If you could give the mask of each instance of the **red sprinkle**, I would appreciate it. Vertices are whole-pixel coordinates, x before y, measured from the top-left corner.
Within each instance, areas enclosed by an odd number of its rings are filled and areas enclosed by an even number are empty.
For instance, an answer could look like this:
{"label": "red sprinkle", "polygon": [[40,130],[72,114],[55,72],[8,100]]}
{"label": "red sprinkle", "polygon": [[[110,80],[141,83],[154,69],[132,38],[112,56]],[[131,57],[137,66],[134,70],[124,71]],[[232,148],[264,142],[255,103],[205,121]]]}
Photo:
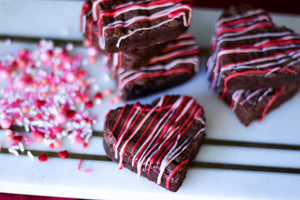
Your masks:
{"label": "red sprinkle", "polygon": [[93,102],[91,101],[89,101],[85,103],[85,107],[88,108],[92,108],[93,106]]}
{"label": "red sprinkle", "polygon": [[67,110],[67,117],[70,118],[74,117],[76,114],[77,113],[73,110]]}
{"label": "red sprinkle", "polygon": [[83,147],[86,148],[88,147],[88,144],[87,143],[83,143]]}
{"label": "red sprinkle", "polygon": [[46,162],[48,159],[47,155],[45,153],[41,153],[39,157],[38,158],[40,162]]}
{"label": "red sprinkle", "polygon": [[66,151],[62,151],[58,152],[59,157],[63,159],[67,158],[68,156],[68,151],[64,150]]}
{"label": "red sprinkle", "polygon": [[49,146],[51,149],[54,149],[54,143],[50,143]]}
{"label": "red sprinkle", "polygon": [[102,99],[102,94],[99,92],[94,95],[94,99]]}
{"label": "red sprinkle", "polygon": [[14,136],[13,139],[16,143],[17,141],[17,143],[22,141],[23,137],[21,136]]}

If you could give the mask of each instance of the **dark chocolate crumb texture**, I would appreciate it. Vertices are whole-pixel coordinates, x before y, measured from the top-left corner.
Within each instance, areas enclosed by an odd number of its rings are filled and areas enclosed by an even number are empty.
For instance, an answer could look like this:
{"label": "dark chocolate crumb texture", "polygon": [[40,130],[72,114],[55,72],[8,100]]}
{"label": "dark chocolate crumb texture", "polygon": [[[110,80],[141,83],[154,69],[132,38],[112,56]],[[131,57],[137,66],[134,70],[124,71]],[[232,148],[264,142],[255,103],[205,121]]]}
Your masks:
{"label": "dark chocolate crumb texture", "polygon": [[250,89],[257,89],[273,87],[278,88],[289,85],[299,80],[300,72],[300,35],[291,30],[284,27],[279,27],[274,24],[269,16],[264,10],[251,8],[246,6],[232,7],[225,11],[217,22],[215,35],[213,39],[213,51],[208,63],[208,76],[211,82],[211,87],[217,91],[225,94],[227,90]]}
{"label": "dark chocolate crumb texture", "polygon": [[199,150],[205,135],[205,117],[203,108],[191,97],[175,95],[170,96],[166,95],[156,100],[150,105],[140,105],[138,102],[133,105],[126,105],[111,111],[106,115],[104,129],[104,147],[108,157],[114,161],[119,163],[119,168],[125,167],[153,181],[171,191],[177,191],[182,184],[186,174],[189,164],[195,157]]}
{"label": "dark chocolate crumb texture", "polygon": [[[192,15],[192,8],[190,0],[161,0],[151,1],[147,0],[135,1],[111,1],[104,0],[100,1],[96,1],[88,2],[83,5],[81,16],[81,29],[90,40],[94,30],[93,26],[97,26],[97,35],[100,48],[109,53],[121,51],[128,51],[128,49],[139,48],[142,46],[146,47],[146,46],[164,43],[174,39],[184,32],[190,27]],[[88,16],[92,16],[89,21],[87,20]]]}
{"label": "dark chocolate crumb texture", "polygon": [[233,112],[235,112],[239,120],[247,127],[252,121],[257,120],[261,120],[265,117],[267,113],[273,110],[278,107],[286,101],[293,97],[299,90],[299,83],[295,83],[289,86],[276,89],[272,88],[253,90],[244,90],[242,89],[234,91],[227,91],[225,95],[223,100],[228,104]]}
{"label": "dark chocolate crumb texture", "polygon": [[128,100],[133,99],[155,93],[178,85],[190,79],[198,71],[199,65],[199,48],[195,40],[191,34],[185,33],[180,36],[175,40],[167,44],[160,54],[150,59],[149,63],[139,69],[135,70],[134,69],[128,70],[121,68],[122,64],[117,61],[118,64],[114,66],[112,76],[117,79],[117,89],[121,94],[122,100]]}

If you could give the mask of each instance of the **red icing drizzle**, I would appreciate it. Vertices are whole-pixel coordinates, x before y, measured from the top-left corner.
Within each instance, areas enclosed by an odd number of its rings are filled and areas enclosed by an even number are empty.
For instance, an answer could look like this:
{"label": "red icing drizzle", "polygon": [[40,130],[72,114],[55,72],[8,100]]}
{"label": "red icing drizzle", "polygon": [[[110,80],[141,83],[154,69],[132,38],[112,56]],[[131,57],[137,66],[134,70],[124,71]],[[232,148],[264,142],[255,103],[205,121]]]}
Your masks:
{"label": "red icing drizzle", "polygon": [[269,101],[265,108],[264,108],[261,118],[260,117],[259,122],[263,120],[263,119],[267,113],[267,112],[271,105],[275,102],[278,97],[286,88],[287,87],[282,87]]}
{"label": "red icing drizzle", "polygon": [[[118,75],[119,75],[118,90],[122,91],[122,89],[130,84],[137,82],[141,79],[145,78],[149,78],[161,76],[166,76],[177,73],[191,73],[198,68],[198,61],[199,49],[194,38],[193,38],[191,34],[184,34],[180,36],[175,40],[169,43],[166,48],[164,48],[163,53],[157,56],[152,58],[149,62],[146,67],[141,70],[126,70],[120,69],[120,65],[118,67],[114,66],[114,69],[119,67]],[[172,66],[167,64],[165,63],[172,63]],[[155,67],[160,66],[159,69]]]}
{"label": "red icing drizzle", "polygon": [[[267,27],[275,27],[275,26],[270,17],[262,10],[257,10],[232,17],[224,18],[219,21],[221,22],[216,28],[216,34],[213,43],[214,47],[214,51],[218,51],[210,57],[214,62],[209,61],[208,65],[211,82],[210,88],[219,87],[224,73],[224,87],[223,96],[227,89],[227,83],[230,79],[240,75],[255,73],[264,73],[263,66],[269,64],[268,69],[264,72],[268,72],[272,73],[272,70],[279,71],[286,71],[297,75],[297,72],[292,69],[289,69],[289,64],[297,60],[290,55],[284,55],[287,54],[291,54],[300,50],[299,46],[300,42],[300,35],[296,34],[291,31],[287,30],[280,31],[276,29],[272,29],[268,32],[259,31],[258,33],[250,34],[255,30]],[[220,66],[220,60],[222,56],[237,54],[244,54],[254,52],[261,52],[275,49],[277,50],[281,49],[280,52],[270,56],[261,57],[249,60],[245,60],[240,62],[231,63]],[[223,40],[226,41],[246,41],[248,36],[256,40],[255,34],[257,34],[257,39],[262,38],[251,44],[247,44],[238,46],[228,46],[217,49],[223,44]],[[228,75],[225,75],[226,72],[232,69],[232,68],[238,70],[240,69],[244,71]],[[285,58],[290,60],[287,64],[279,69],[277,69],[276,62],[281,66],[286,63]],[[258,72],[254,72],[256,68]],[[236,40],[235,37],[239,37]],[[275,36],[275,39],[271,38]]]}
{"label": "red icing drizzle", "polygon": [[188,162],[189,159],[187,159],[183,161],[178,165],[174,168],[168,176],[166,182],[166,189],[169,189],[170,187],[170,182],[175,173],[178,171],[181,166]]}
{"label": "red icing drizzle", "polygon": [[[222,33],[231,32],[238,32],[243,31],[249,29],[249,26],[242,26],[244,27],[232,28],[225,28],[221,30],[216,33],[216,37],[220,36]],[[267,23],[256,24],[252,26],[251,27],[252,31],[254,29],[257,29],[265,27],[273,26],[274,24],[270,22],[265,22]]]}
{"label": "red icing drizzle", "polygon": [[[174,103],[169,103],[173,96],[163,96],[161,100],[153,107],[149,107],[148,105],[141,107],[138,103],[134,104],[122,124],[120,124],[120,119],[124,114],[125,109],[123,108],[115,125],[112,130],[116,130],[117,126],[121,126],[122,128],[113,146],[115,151],[119,151],[118,153],[120,161],[123,161],[127,147],[128,149],[129,142],[135,135],[138,131],[143,130],[137,141],[132,148],[129,158],[135,155],[135,159],[131,161],[134,167],[138,163],[148,168],[148,174],[152,166],[156,162],[157,166],[161,165],[162,160],[167,159],[169,163],[178,156],[167,157],[167,155],[171,153],[178,154],[184,151],[184,150],[193,140],[193,136],[187,138],[184,144],[178,144],[179,139],[184,135],[194,122],[199,115],[203,110],[195,100],[190,97],[178,97]],[[175,167],[172,172],[168,175],[167,184],[168,186],[172,177],[181,166],[188,161],[188,158]],[[151,118],[150,123],[148,120],[146,128],[140,129],[140,128],[144,122],[145,124],[148,118]],[[164,109],[168,109],[163,115],[158,118],[161,113]],[[179,124],[185,117],[185,120],[183,124],[179,126]],[[150,130],[150,127],[155,123],[157,124]],[[122,167],[124,163],[120,162],[120,167]],[[148,165],[144,162],[149,162]],[[139,170],[139,165],[136,166]]]}
{"label": "red icing drizzle", "polygon": [[[180,133],[181,137],[183,135],[192,124],[193,122],[194,124],[195,118],[193,118],[193,115],[197,116],[198,115],[202,112],[203,108],[201,108],[196,111],[197,108],[195,106],[194,109],[188,118],[178,131],[178,135]],[[164,150],[163,148],[161,148],[165,151],[161,153],[160,157],[159,157],[157,162],[157,166],[159,166],[163,158],[168,152],[174,144],[175,142],[175,136],[173,136],[173,138],[171,140],[173,139],[173,143],[169,144],[167,148],[164,145]],[[185,129],[182,128],[186,127],[185,128]],[[167,147],[167,144],[166,145]]]}
{"label": "red icing drizzle", "polygon": [[169,54],[171,55],[164,58],[161,60],[160,59],[156,60],[153,62],[149,61],[151,62],[147,65],[153,65],[161,61],[167,60],[172,59],[174,59],[180,56],[185,56],[199,54],[199,49],[198,48],[194,49],[183,51],[177,52],[179,53]]}
{"label": "red icing drizzle", "polygon": [[[295,51],[296,50],[286,50],[288,51],[278,53],[270,56],[263,57],[264,59],[268,59],[275,58],[280,56],[289,54]],[[246,61],[240,61],[242,62],[229,63],[222,66],[222,68],[229,67],[227,66],[234,65],[238,65],[243,63]],[[250,61],[258,61],[262,59],[260,58],[255,58],[257,59],[253,59]],[[233,54],[236,52],[231,53]]]}
{"label": "red icing drizzle", "polygon": [[192,70],[187,68],[177,68],[179,69],[174,69],[162,72],[156,72],[148,74],[144,74],[142,72],[141,75],[140,75],[133,80],[128,82],[127,85],[129,85],[134,82],[135,82],[139,79],[152,77],[165,76],[166,76],[177,73],[181,73],[185,72],[188,73],[192,73]]}
{"label": "red icing drizzle", "polygon": [[[188,15],[185,13],[186,11],[190,14],[191,9],[191,5],[182,3],[181,6],[174,6],[178,3],[182,2],[182,0],[171,0],[173,1],[167,0],[155,0],[157,1],[153,1],[146,3],[147,2],[128,4],[130,5],[123,4],[122,6],[122,4],[112,9],[104,10],[99,11],[98,17],[98,21],[97,22],[99,31],[97,37],[101,37],[104,33],[102,33],[106,30],[110,29],[123,28],[128,27],[134,23],[136,23],[142,21],[153,21],[159,18],[167,17],[169,18],[173,18],[177,17],[181,15]],[[164,3],[167,9],[173,6],[172,10],[171,12],[167,12],[166,14],[162,16],[154,17],[150,19],[147,17],[140,18],[140,17],[134,20],[130,23],[126,25],[125,24],[121,24],[110,26],[108,25],[105,27],[102,26],[103,17],[109,17],[114,18],[121,13],[131,11],[131,9],[138,6],[138,7],[142,7],[147,8],[153,6],[155,9],[155,6],[160,5],[164,5]],[[188,20],[188,27],[190,24],[190,20]]]}
{"label": "red icing drizzle", "polygon": [[[257,19],[257,17],[250,17],[248,18],[243,18],[232,21],[224,22],[218,26],[217,25],[217,29],[221,29],[227,27],[233,26],[237,24],[242,23],[251,22]],[[263,18],[267,20],[267,21],[271,21],[271,18],[267,15],[260,15],[259,18]]]}
{"label": "red icing drizzle", "polygon": [[86,4],[83,4],[81,13],[80,18],[81,25],[80,28],[80,32],[84,31],[81,29],[83,28],[82,25],[82,20],[83,16],[87,13],[90,8],[90,4],[88,3],[84,3]]}
{"label": "red icing drizzle", "polygon": [[[222,99],[224,98],[227,91],[228,90],[227,85],[229,81],[233,78],[237,77],[238,76],[249,74],[260,74],[260,73],[262,74],[267,73],[273,70],[271,67],[270,69],[260,70],[252,70],[241,72],[239,72],[232,74],[225,78],[224,83],[224,89],[222,94],[220,98]],[[297,73],[297,72],[291,69],[287,68],[280,68],[276,70],[279,71],[284,71],[294,74],[296,77]]]}

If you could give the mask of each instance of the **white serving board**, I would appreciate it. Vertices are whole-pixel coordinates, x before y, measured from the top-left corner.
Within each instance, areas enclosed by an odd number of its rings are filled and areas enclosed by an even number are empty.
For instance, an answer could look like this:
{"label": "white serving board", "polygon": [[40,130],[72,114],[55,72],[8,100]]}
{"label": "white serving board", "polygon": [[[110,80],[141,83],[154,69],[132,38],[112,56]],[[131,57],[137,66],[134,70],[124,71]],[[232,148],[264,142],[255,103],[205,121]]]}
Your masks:
{"label": "white serving board", "polygon": [[[0,152],[0,192],[54,196],[99,199],[150,199],[154,198],[165,199],[300,199],[300,173],[290,173],[267,172],[263,170],[254,171],[246,170],[236,170],[208,167],[193,167],[189,170],[186,178],[181,188],[175,194],[143,178],[139,178],[133,173],[126,169],[118,170],[115,163],[99,160],[95,157],[90,158],[86,155],[106,155],[102,146],[102,137],[92,137],[88,148],[84,149],[72,143],[64,142],[61,150],[66,150],[77,155],[82,155],[82,170],[78,171],[77,166],[79,158],[72,158],[64,160],[57,158],[51,158],[45,163],[39,162],[36,156],[33,161],[26,156],[16,156]],[[261,123],[255,122],[248,127],[244,127],[226,105],[222,103],[214,93],[208,90],[208,84],[203,70],[190,81],[178,87],[139,100],[143,103],[150,103],[155,99],[163,94],[179,94],[193,96],[205,109],[207,120],[207,139],[241,141],[246,143],[300,145],[299,123],[300,103],[300,93],[276,110],[267,115]],[[82,36],[78,32],[80,7],[83,2],[77,1],[28,1],[22,3],[16,0],[0,0],[0,36],[4,35],[81,40]],[[275,149],[228,145],[214,145],[204,144],[196,159],[197,162],[221,163],[230,165],[259,166],[294,169],[300,169],[300,150],[287,150]],[[194,19],[190,30],[196,37],[201,47],[209,47],[209,39],[214,30],[214,23],[220,14],[220,10],[211,10],[197,9],[194,13]],[[100,89],[108,87],[114,89],[114,83],[107,79],[107,73],[103,71],[101,67],[104,63],[104,59],[100,56],[97,63],[86,68],[91,75],[98,79]],[[300,32],[300,16],[274,14],[274,20],[280,24],[285,24]],[[103,119],[108,110],[125,103],[110,106],[108,97],[94,112],[98,114],[98,123],[94,129],[101,131],[103,127]],[[0,56],[8,53],[12,53],[21,48],[34,48],[35,44],[19,42],[14,42],[9,47],[0,41]],[[30,146],[31,150],[46,151],[52,151],[40,144],[34,144]],[[0,131],[0,143],[3,148],[7,148],[4,131]],[[81,47],[76,47],[77,52],[85,54],[87,50]],[[89,174],[83,173],[84,168],[93,171]],[[69,34],[65,35],[67,29]]]}

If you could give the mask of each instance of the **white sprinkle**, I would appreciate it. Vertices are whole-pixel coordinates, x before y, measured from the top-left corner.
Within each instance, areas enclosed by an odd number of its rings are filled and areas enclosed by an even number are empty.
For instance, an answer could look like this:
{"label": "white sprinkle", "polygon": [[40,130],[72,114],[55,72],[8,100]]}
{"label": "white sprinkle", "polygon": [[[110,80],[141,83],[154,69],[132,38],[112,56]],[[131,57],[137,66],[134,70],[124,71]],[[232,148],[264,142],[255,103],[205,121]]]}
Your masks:
{"label": "white sprinkle", "polygon": [[82,65],[85,66],[87,66],[89,63],[87,59],[83,59],[82,61]]}
{"label": "white sprinkle", "polygon": [[15,156],[19,156],[18,150],[17,152],[15,149],[10,148],[8,149],[9,153],[11,153],[15,155]]}
{"label": "white sprinkle", "polygon": [[6,130],[5,133],[7,136],[12,134],[12,131],[10,130]]}
{"label": "white sprinkle", "polygon": [[97,105],[101,105],[103,103],[102,99],[98,99],[96,100],[95,101],[96,106]]}
{"label": "white sprinkle", "polygon": [[34,157],[31,151],[27,151],[27,154],[30,159],[34,159]]}
{"label": "white sprinkle", "polygon": [[19,150],[21,148],[17,145],[13,145],[15,146],[11,146],[10,149]]}
{"label": "white sprinkle", "polygon": [[9,38],[5,40],[5,44],[6,46],[10,46],[12,42],[11,41]]}
{"label": "white sprinkle", "polygon": [[66,50],[70,51],[74,50],[74,46],[73,43],[68,43],[66,46]]}
{"label": "white sprinkle", "polygon": [[23,153],[25,149],[23,143],[21,142],[17,143],[19,144],[19,148],[22,153]]}

